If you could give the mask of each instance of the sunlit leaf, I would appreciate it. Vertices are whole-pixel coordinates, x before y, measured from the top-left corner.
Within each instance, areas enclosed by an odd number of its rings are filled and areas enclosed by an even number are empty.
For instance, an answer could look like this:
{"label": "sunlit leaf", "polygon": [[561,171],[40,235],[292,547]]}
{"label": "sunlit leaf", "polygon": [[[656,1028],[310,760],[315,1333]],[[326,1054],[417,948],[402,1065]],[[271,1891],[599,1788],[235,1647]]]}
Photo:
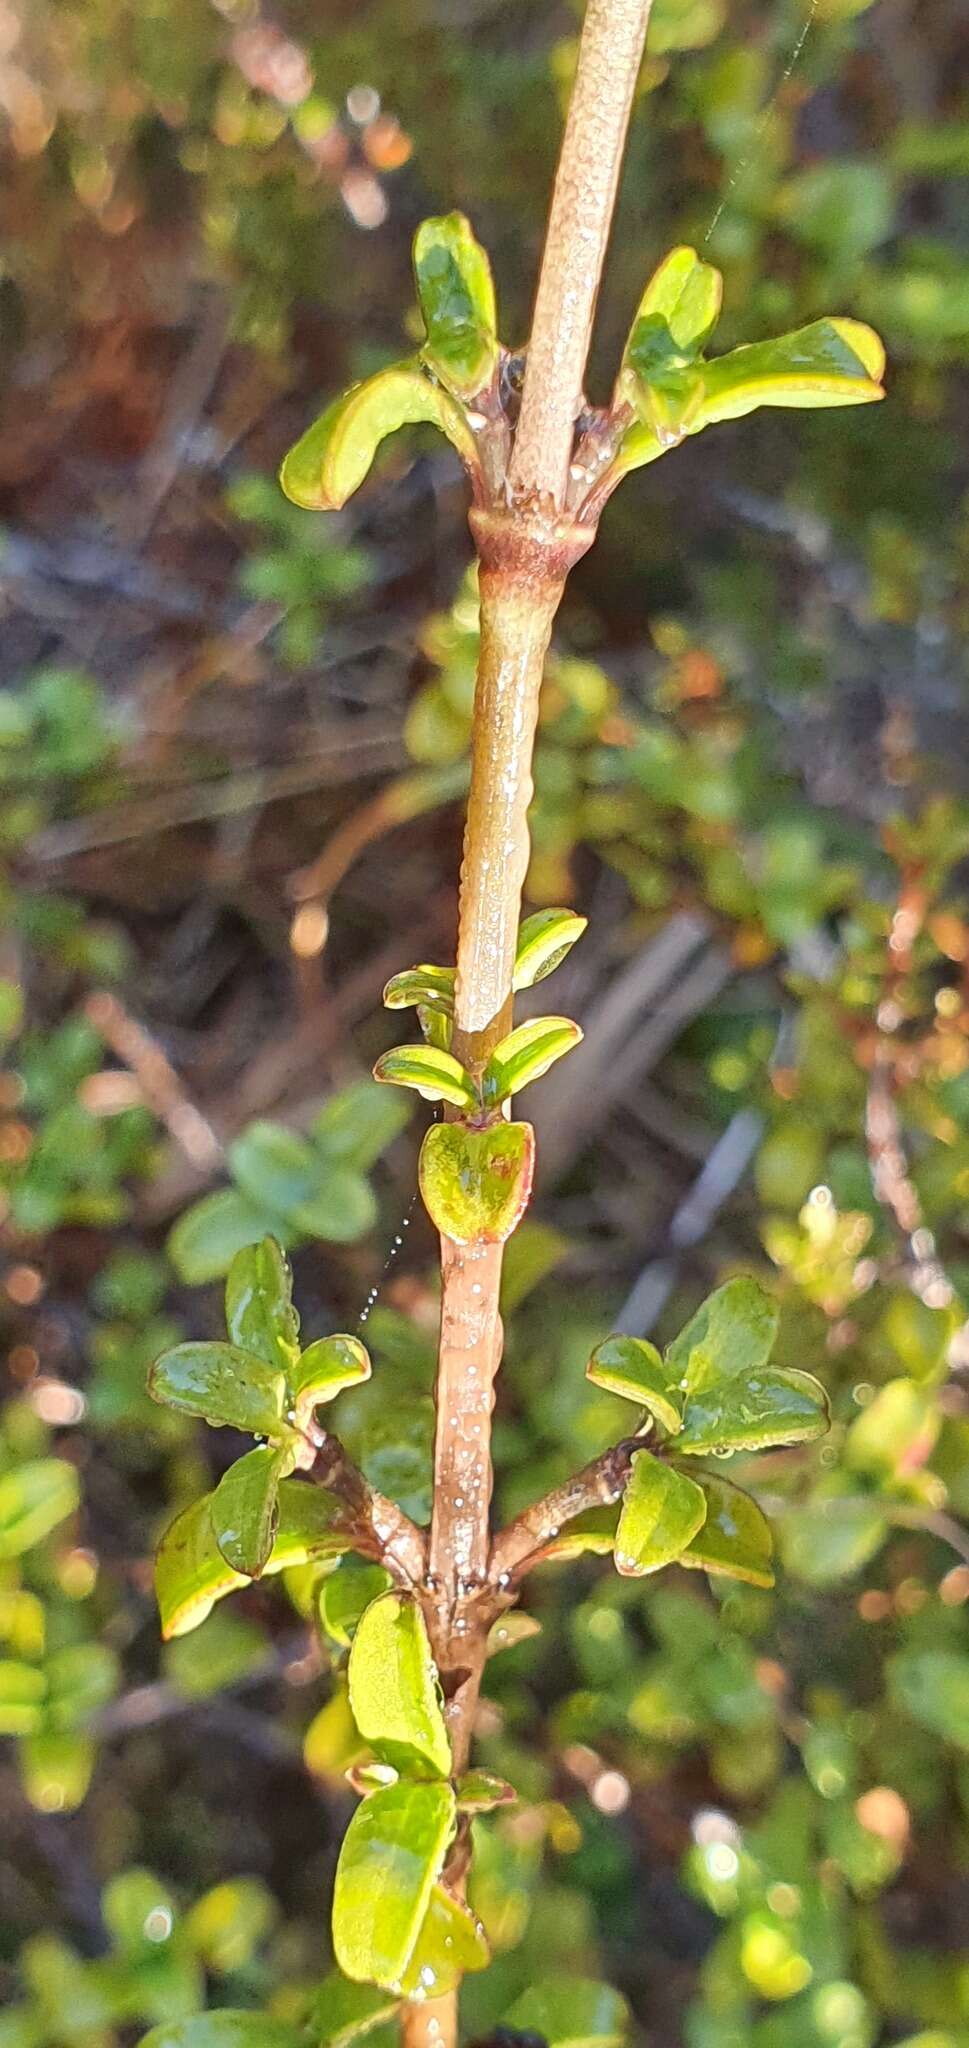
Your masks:
{"label": "sunlit leaf", "polygon": [[482,1085],[485,1102],[495,1107],[547,1072],[549,1068],[579,1043],[583,1035],[580,1027],[568,1018],[552,1016],[529,1019],[517,1027],[497,1045],[486,1067]]}
{"label": "sunlit leaf", "polygon": [[289,1383],[298,1424],[305,1429],[315,1405],[328,1403],[345,1388],[364,1382],[371,1374],[371,1361],[365,1346],[354,1336],[338,1333],[318,1340],[307,1348],[290,1374]]}
{"label": "sunlit leaf", "polygon": [[253,1355],[227,1342],[185,1343],[163,1354],[150,1368],[147,1388],[153,1399],[180,1411],[204,1418],[212,1427],[229,1426],[258,1435],[278,1434],[285,1412],[286,1389],[284,1375]]}
{"label": "sunlit leaf", "polygon": [[80,1495],[78,1476],[74,1466],[65,1459],[52,1457],[28,1461],[0,1476],[0,1560],[19,1556],[41,1541],[77,1508]]}
{"label": "sunlit leaf", "polygon": [[211,1517],[211,1496],[205,1496],[180,1513],[164,1533],[156,1553],[155,1585],[164,1639],[170,1639],[188,1633],[206,1619],[216,1601],[247,1581],[228,1564],[217,1545]]}
{"label": "sunlit leaf", "polygon": [[271,1930],[278,1915],[278,1907],[267,1887],[257,1878],[235,1877],[214,1885],[195,1903],[186,1916],[184,1930],[186,1939],[208,1969],[224,1975],[246,1968]]}
{"label": "sunlit leaf", "polygon": [[703,1455],[718,1450],[760,1449],[772,1445],[809,1441],[825,1433],[830,1424],[827,1397],[821,1384],[811,1375],[798,1371],[767,1368],[736,1377],[725,1384],[711,1385],[688,1397],[682,1431],[677,1439],[676,1452]]}
{"label": "sunlit leaf", "polygon": [[288,499],[306,510],[336,510],[343,506],[364,481],[381,441],[406,424],[430,423],[444,433],[467,464],[475,463],[474,439],[459,405],[415,362],[408,362],[380,371],[337,398],[284,458],[279,474],[281,486]]}
{"label": "sunlit leaf", "polygon": [[550,908],[533,913],[523,921],[518,936],[513,975],[513,988],[516,992],[537,984],[558,967],[587,928],[588,919],[570,910]]}
{"label": "sunlit leaf", "polygon": [[649,279],[638,308],[628,347],[629,356],[635,361],[636,335],[642,323],[663,323],[676,349],[691,358],[702,348],[717,322],[722,301],[722,276],[715,267],[701,261],[693,247],[679,246],[669,252]]}
{"label": "sunlit leaf", "polygon": [[404,1994],[410,1999],[420,2000],[439,1996],[454,1988],[464,1974],[484,1969],[490,1960],[490,1951],[483,1928],[472,1912],[438,1883],[432,1890],[426,1914],[401,1982]]}
{"label": "sunlit leaf", "polygon": [[733,1484],[714,1475],[704,1475],[697,1480],[707,1502],[706,1516],[702,1526],[677,1559],[685,1567],[705,1570],[765,1588],[773,1586],[773,1538],[769,1522],[755,1501]]}
{"label": "sunlit leaf", "polygon": [[267,1564],[272,1548],[276,1525],[279,1482],[292,1466],[292,1452],[264,1446],[255,1449],[229,1467],[211,1497],[212,1526],[219,1549],[231,1568],[249,1578],[258,1578]]}
{"label": "sunlit leaf", "polygon": [[321,1624],[326,1634],[343,1647],[349,1647],[362,1615],[375,1599],[391,1588],[390,1574],[378,1563],[348,1555],[337,1570],[324,1580],[319,1592],[319,1609]]}
{"label": "sunlit leaf", "polygon": [[521,1995],[505,2016],[506,2024],[514,2030],[537,2034],[552,2048],[621,2048],[629,2029],[630,2017],[627,2005],[620,1993],[604,1983],[560,1974],[555,1979],[530,1985]]}
{"label": "sunlit leaf", "polygon": [[544,1546],[541,1561],[545,1563],[559,1563],[570,1562],[585,1554],[610,1555],[614,1547],[618,1517],[616,1508],[605,1506],[588,1510],[564,1524],[559,1532]]}
{"label": "sunlit leaf", "polygon": [[324,1979],[314,2003],[311,2024],[311,2040],[321,2048],[349,2048],[350,2043],[392,2018],[398,2003],[398,1995],[374,1986],[355,1983],[334,1970]]}
{"label": "sunlit leaf", "polygon": [[490,1772],[482,1770],[473,1770],[466,1773],[457,1781],[456,1790],[459,1810],[471,1812],[487,1812],[497,1807],[516,1803],[517,1795],[513,1786],[503,1779]]}
{"label": "sunlit leaf", "polygon": [[614,1557],[617,1571],[626,1576],[647,1575],[679,1557],[704,1523],[707,1501],[698,1484],[645,1450],[634,1455],[616,1532]]}
{"label": "sunlit leaf", "polygon": [[425,1100],[444,1101],[464,1110],[478,1107],[478,1099],[472,1080],[454,1056],[446,1051],[427,1045],[394,1047],[379,1058],[373,1069],[375,1080],[415,1089]]}
{"label": "sunlit leaf", "polygon": [[712,1385],[760,1370],[770,1356],[778,1330],[779,1312],[775,1300],[752,1278],[738,1275],[711,1294],[672,1343],[666,1353],[667,1365],[684,1392],[691,1397]]}
{"label": "sunlit leaf", "polygon": [[487,254],[476,241],[467,218],[457,212],[423,221],[414,238],[413,257],[418,299],[428,335],[421,354],[438,377],[455,393],[469,399],[492,379],[497,360],[495,295]]}
{"label": "sunlit leaf", "polygon": [[[69,1813],[77,1810],[87,1795],[97,1757],[97,1745],[93,1737],[79,1730],[57,1730],[42,1727],[22,1738],[18,1746],[18,1766],[26,1795],[32,1805],[41,1812]],[[0,1700],[0,1729],[3,1722],[3,1708]]]}
{"label": "sunlit leaf", "polygon": [[617,1335],[607,1339],[593,1352],[586,1369],[587,1376],[594,1384],[643,1408],[671,1434],[677,1433],[682,1426],[681,1397],[670,1367],[652,1344],[645,1340]]}
{"label": "sunlit leaf", "polygon": [[451,1767],[451,1752],[445,1724],[439,1684],[423,1616],[416,1602],[397,1592],[387,1592],[364,1611],[353,1638],[348,1667],[350,1705],[360,1734],[381,1758],[401,1769],[413,1769],[415,1764],[447,1777]]}
{"label": "sunlit leaf", "polygon": [[884,396],[881,380],[885,365],[884,348],[871,328],[849,319],[822,319],[786,336],[737,348],[704,366],[704,398],[693,431],[722,420],[739,418],[763,405],[806,408],[874,402]]}
{"label": "sunlit leaf", "polygon": [[398,1989],[413,1952],[454,1828],[457,1808],[452,1788],[444,1781],[402,1782],[367,1797],[352,1818],[341,1848],[334,1887],[333,1938],[337,1962],[348,1977]]}
{"label": "sunlit leaf", "polygon": [[455,970],[423,964],[396,974],[386,984],[383,993],[384,1005],[393,1010],[419,1006],[449,1017],[453,1015]]}
{"label": "sunlit leaf", "polygon": [[40,1726],[47,1687],[43,1671],[32,1665],[14,1659],[0,1659],[0,1735],[25,1735],[31,1733]]}
{"label": "sunlit leaf", "polygon": [[232,1260],[226,1280],[225,1302],[226,1324],[230,1339],[240,1349],[255,1356],[274,1369],[286,1373],[293,1367],[299,1351],[299,1319],[292,1303],[292,1277],[289,1263],[276,1240],[268,1235],[257,1244],[238,1251]]}
{"label": "sunlit leaf", "polygon": [[529,1199],[534,1165],[534,1131],[528,1123],[503,1121],[482,1130],[446,1123],[429,1127],[420,1152],[419,1175],[421,1194],[432,1221],[441,1234],[459,1243],[504,1242],[517,1227]]}

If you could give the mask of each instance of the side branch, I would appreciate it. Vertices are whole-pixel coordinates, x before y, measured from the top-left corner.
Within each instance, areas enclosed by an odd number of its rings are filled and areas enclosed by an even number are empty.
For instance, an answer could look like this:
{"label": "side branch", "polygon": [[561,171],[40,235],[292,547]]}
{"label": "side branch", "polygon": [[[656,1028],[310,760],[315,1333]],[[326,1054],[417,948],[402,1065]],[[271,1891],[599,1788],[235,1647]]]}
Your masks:
{"label": "side branch", "polygon": [[397,1582],[412,1591],[423,1583],[426,1565],[426,1542],[423,1534],[398,1505],[372,1487],[333,1434],[320,1432],[311,1439],[317,1452],[308,1473],[312,1480],[334,1495],[346,1510],[346,1528],[354,1534],[354,1547],[385,1565]]}
{"label": "side branch", "polygon": [[623,1491],[635,1451],[643,1447],[641,1438],[629,1438],[606,1450],[563,1484],[525,1510],[498,1535],[492,1548],[489,1572],[493,1585],[513,1587],[541,1558],[564,1524],[592,1509],[616,1503]]}

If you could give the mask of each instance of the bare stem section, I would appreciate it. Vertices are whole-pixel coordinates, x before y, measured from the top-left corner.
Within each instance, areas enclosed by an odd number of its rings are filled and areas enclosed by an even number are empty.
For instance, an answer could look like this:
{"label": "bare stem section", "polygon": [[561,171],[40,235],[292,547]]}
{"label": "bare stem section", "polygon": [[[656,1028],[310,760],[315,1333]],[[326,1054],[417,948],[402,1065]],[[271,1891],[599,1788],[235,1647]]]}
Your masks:
{"label": "bare stem section", "polygon": [[581,405],[585,367],[634,90],[643,52],[651,0],[589,0],[580,46],[578,64],[552,202],[528,352],[521,410],[509,474],[511,502],[532,499],[561,511],[565,503],[574,422]]}

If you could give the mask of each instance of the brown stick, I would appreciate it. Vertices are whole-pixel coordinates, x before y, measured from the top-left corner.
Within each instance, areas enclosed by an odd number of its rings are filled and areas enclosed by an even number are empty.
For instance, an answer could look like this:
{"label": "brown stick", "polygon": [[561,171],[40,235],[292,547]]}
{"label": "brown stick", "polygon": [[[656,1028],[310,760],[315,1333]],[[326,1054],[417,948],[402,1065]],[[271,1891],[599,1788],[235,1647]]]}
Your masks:
{"label": "brown stick", "polygon": [[511,1590],[537,1562],[565,1524],[593,1508],[614,1504],[619,1498],[628,1477],[634,1452],[643,1445],[636,1439],[628,1439],[608,1448],[576,1474],[521,1513],[496,1537],[490,1560],[490,1577],[500,1588]]}

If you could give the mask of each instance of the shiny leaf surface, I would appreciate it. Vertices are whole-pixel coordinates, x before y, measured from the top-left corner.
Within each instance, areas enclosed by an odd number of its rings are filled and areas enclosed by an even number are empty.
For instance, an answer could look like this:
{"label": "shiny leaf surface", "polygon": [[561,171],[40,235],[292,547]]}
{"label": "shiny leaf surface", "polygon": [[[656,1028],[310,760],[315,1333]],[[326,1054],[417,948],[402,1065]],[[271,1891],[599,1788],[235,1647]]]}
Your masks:
{"label": "shiny leaf surface", "polygon": [[534,1163],[534,1131],[528,1123],[503,1121],[483,1130],[456,1124],[431,1125],[424,1138],[419,1160],[419,1183],[424,1204],[437,1230],[457,1243],[504,1242],[517,1227],[530,1196]]}
{"label": "shiny leaf surface", "polygon": [[360,1384],[369,1378],[372,1370],[370,1357],[364,1345],[355,1337],[340,1332],[316,1341],[303,1352],[289,1379],[298,1425],[305,1429],[315,1405],[331,1402],[344,1388]]}
{"label": "shiny leaf surface", "polygon": [[644,1408],[669,1433],[676,1434],[682,1426],[681,1398],[669,1367],[652,1344],[645,1340],[617,1335],[607,1339],[593,1352],[586,1369],[587,1377],[596,1385]]}
{"label": "shiny leaf surface", "polygon": [[487,1065],[483,1080],[483,1095],[489,1105],[496,1106],[544,1074],[562,1057],[581,1041],[583,1035],[580,1027],[568,1018],[552,1016],[530,1019],[518,1026],[498,1044]]}
{"label": "shiny leaf surface", "polygon": [[299,1354],[299,1319],[292,1303],[292,1277],[289,1263],[275,1238],[266,1235],[258,1244],[238,1250],[231,1263],[226,1281],[225,1300],[226,1325],[231,1341],[242,1350],[254,1355],[275,1370],[289,1372]]}
{"label": "shiny leaf surface", "polygon": [[769,1522],[755,1501],[733,1484],[714,1475],[705,1475],[697,1481],[708,1503],[703,1525],[680,1556],[678,1562],[687,1568],[701,1569],[765,1588],[773,1587],[773,1538]]}
{"label": "shiny leaf surface", "polygon": [[415,1089],[425,1100],[448,1102],[453,1106],[467,1110],[478,1107],[476,1091],[469,1076],[450,1052],[424,1045],[393,1048],[380,1057],[373,1068],[375,1080]]}
{"label": "shiny leaf surface", "polygon": [[614,1557],[617,1571],[624,1576],[647,1575],[679,1557],[704,1523],[707,1502],[702,1491],[694,1481],[644,1450],[634,1455],[616,1533]]}
{"label": "shiny leaf surface", "polygon": [[549,908],[535,912],[524,920],[519,930],[513,974],[513,989],[517,992],[537,984],[558,967],[587,928],[588,919],[570,910]]}
{"label": "shiny leaf surface", "polygon": [[402,1769],[425,1768],[445,1778],[451,1770],[451,1752],[445,1724],[439,1684],[423,1616],[415,1601],[397,1592],[388,1592],[368,1606],[360,1619],[349,1654],[348,1677],[350,1705],[360,1734],[380,1758]]}
{"label": "shiny leaf surface", "polygon": [[150,1368],[147,1387],[153,1399],[182,1412],[202,1417],[213,1427],[230,1426],[250,1433],[270,1436],[279,1432],[285,1412],[286,1390],[284,1375],[250,1353],[226,1342],[185,1343],[163,1354]]}
{"label": "shiny leaf surface", "polygon": [[471,397],[491,380],[497,361],[495,293],[487,254],[477,242],[467,219],[458,212],[425,220],[417,230],[412,249],[418,299],[428,335],[421,354],[443,383],[459,396]]}
{"label": "shiny leaf surface", "polygon": [[264,1446],[255,1449],[228,1468],[211,1497],[211,1519],[216,1541],[224,1559],[234,1570],[249,1578],[259,1578],[267,1564],[272,1548],[276,1525],[279,1482],[291,1464],[292,1453]]}
{"label": "shiny leaf surface", "polygon": [[430,423],[446,435],[466,462],[475,462],[474,440],[459,406],[424,371],[419,363],[406,362],[379,372],[337,398],[312,425],[283,460],[278,479],[287,498],[305,510],[335,510],[341,508],[365,480],[381,442],[404,425]]}
{"label": "shiny leaf surface", "polygon": [[771,1355],[780,1318],[776,1303],[757,1282],[747,1276],[739,1276],[727,1282],[708,1297],[665,1353],[668,1367],[689,1397],[706,1388],[759,1370]]}
{"label": "shiny leaf surface", "polygon": [[771,1445],[809,1441],[827,1432],[830,1418],[824,1388],[809,1374],[794,1370],[766,1369],[736,1378],[726,1384],[707,1387],[688,1399],[683,1428],[677,1440],[677,1451],[701,1456],[716,1450],[727,1451],[764,1448]]}
{"label": "shiny leaf surface", "polygon": [[399,1990],[425,1917],[433,1888],[441,1872],[455,1823],[456,1805],[452,1788],[445,1782],[403,1782],[368,1796],[353,1816],[341,1848],[334,1887],[333,1938],[337,1962],[348,1977]]}

